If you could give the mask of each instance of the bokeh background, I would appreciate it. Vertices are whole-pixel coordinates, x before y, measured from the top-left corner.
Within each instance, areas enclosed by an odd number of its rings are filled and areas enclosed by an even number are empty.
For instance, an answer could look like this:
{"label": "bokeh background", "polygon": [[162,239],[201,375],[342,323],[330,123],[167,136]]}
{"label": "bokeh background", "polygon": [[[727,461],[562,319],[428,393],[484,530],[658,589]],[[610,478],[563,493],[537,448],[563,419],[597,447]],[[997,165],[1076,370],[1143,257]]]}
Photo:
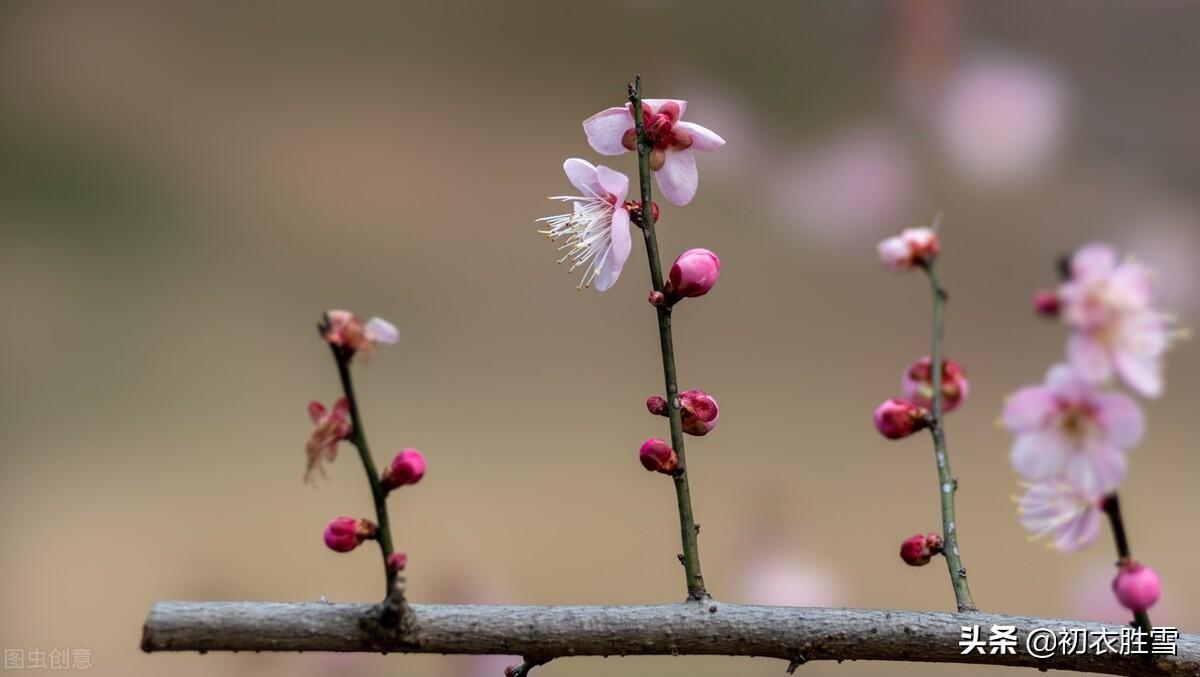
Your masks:
{"label": "bokeh background", "polygon": [[[313,327],[323,309],[340,306],[393,320],[403,338],[357,372],[366,420],[379,459],[406,445],[422,448],[432,467],[424,483],[391,498],[398,546],[409,553],[414,600],[537,603],[668,602],[684,595],[670,483],[637,465],[637,444],[666,429],[642,404],[662,387],[643,251],[636,250],[614,290],[579,292],[533,223],[568,186],[559,167],[567,155],[594,159],[578,124],[591,113],[622,101],[626,81],[641,71],[649,95],[688,98],[688,117],[723,134],[729,145],[700,159],[700,194],[688,208],[664,207],[659,230],[665,259],[693,245],[717,250],[725,265],[718,289],[676,313],[681,385],[712,391],[723,407],[720,429],[688,444],[706,581],[720,600],[948,610],[954,602],[941,564],[914,571],[895,556],[902,537],[939,527],[935,470],[926,439],[887,443],[869,425],[872,407],[898,392],[901,368],[928,349],[928,293],[922,279],[884,273],[872,249],[877,239],[944,211],[944,278],[952,293],[947,348],[972,374],[972,400],[949,421],[964,555],[977,602],[992,611],[1120,621],[1108,590],[1113,554],[1107,533],[1087,551],[1067,556],[1026,541],[1010,497],[1019,489],[1007,462],[1008,435],[994,425],[1005,394],[1040,377],[1063,354],[1063,327],[1032,317],[1030,294],[1054,282],[1054,258],[1090,240],[1112,241],[1157,268],[1163,302],[1187,324],[1199,313],[1200,90],[1194,86],[1200,6],[1182,1],[710,3],[656,2],[385,3],[4,3],[0,12],[0,479],[0,647],[89,650],[97,675],[496,675],[509,660],[413,656],[143,655],[137,649],[144,614],[155,599],[375,600],[380,574],[373,549],[339,556],[322,547],[320,530],[331,515],[371,513],[362,471],[347,448],[317,489],[302,483],[307,401],[337,396],[336,372]],[[1150,425],[1122,492],[1135,553],[1161,571],[1167,591],[1154,620],[1199,629],[1195,421],[1200,359],[1186,341],[1169,355],[1167,396],[1146,404]],[[775,660],[668,658],[558,660],[538,675],[763,675],[783,672]],[[881,664],[808,665],[805,675],[986,675],[995,669]],[[631,155],[606,162],[635,174]]]}

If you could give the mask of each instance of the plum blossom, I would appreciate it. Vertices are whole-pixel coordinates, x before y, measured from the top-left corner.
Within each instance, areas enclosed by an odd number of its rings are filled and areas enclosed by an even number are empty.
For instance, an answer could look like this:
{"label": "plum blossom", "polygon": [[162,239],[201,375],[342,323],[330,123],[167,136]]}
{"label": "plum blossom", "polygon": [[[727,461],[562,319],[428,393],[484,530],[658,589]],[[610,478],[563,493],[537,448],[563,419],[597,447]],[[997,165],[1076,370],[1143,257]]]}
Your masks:
{"label": "plum blossom", "polygon": [[310,482],[315,471],[324,476],[323,462],[331,462],[336,459],[338,442],[349,438],[353,428],[349,413],[349,404],[347,398],[339,398],[330,410],[319,402],[313,401],[308,406],[309,415],[316,426],[305,445],[307,460],[307,466],[304,478],[306,482]]}
{"label": "plum blossom", "polygon": [[564,162],[563,168],[570,182],[582,194],[577,196],[557,196],[550,199],[572,203],[572,212],[538,219],[538,223],[545,223],[549,228],[538,231],[552,240],[567,237],[558,250],[566,252],[558,262],[571,261],[571,272],[581,265],[585,269],[578,288],[594,285],[597,290],[602,292],[612,287],[617,280],[632,248],[630,231],[631,205],[625,201],[630,181],[625,175],[603,166],[595,166],[583,159],[571,158]]}
{"label": "plum blossom", "polygon": [[1114,373],[1131,388],[1146,397],[1158,397],[1163,390],[1162,357],[1172,339],[1167,318],[1152,307],[1153,295],[1150,271],[1137,261],[1119,261],[1116,250],[1106,244],[1090,244],[1076,252],[1070,260],[1070,278],[1058,288],[1061,318],[1074,330],[1068,342],[1068,359],[1081,376],[1092,382],[1099,383],[1109,380]]}
{"label": "plum blossom", "polygon": [[322,335],[330,344],[344,348],[351,353],[369,351],[375,344],[395,344],[399,339],[399,332],[396,327],[386,320],[374,316],[364,324],[356,315],[349,311],[336,309],[325,312],[325,320],[322,324]]}
{"label": "plum blossom", "polygon": [[1102,521],[1099,498],[1088,494],[1069,482],[1056,479],[1026,486],[1026,493],[1018,499],[1018,510],[1023,527],[1030,532],[1031,541],[1049,536],[1053,547],[1065,552],[1076,551],[1091,543],[1099,533]]}
{"label": "plum blossom", "polygon": [[1010,397],[1003,412],[1003,424],[1016,435],[1011,452],[1011,461],[1017,473],[1030,483],[1064,478],[1086,495],[1097,496],[1113,489],[1123,480],[1126,469],[1126,451],[1139,442],[1145,429],[1142,411],[1132,399],[1122,394],[1100,391],[1086,381],[1068,364],[1053,366],[1047,373],[1044,384],[1024,387]]}
{"label": "plum blossom", "polygon": [[890,237],[877,244],[877,252],[881,260],[890,271],[904,271],[920,265],[931,264],[940,252],[941,244],[935,228],[918,227],[905,229],[897,236]]}
{"label": "plum blossom", "polygon": [[[933,390],[932,381],[933,373],[931,356],[924,356],[910,365],[905,371],[902,380],[902,387],[905,399],[919,406],[933,410]],[[945,359],[942,365],[942,388],[944,413],[949,413],[958,407],[969,395],[969,381],[965,371],[959,363],[953,360]]]}
{"label": "plum blossom", "polygon": [[[692,150],[711,151],[721,147],[726,142],[719,135],[703,126],[681,120],[688,104],[685,100],[663,99],[644,99],[642,103],[643,119],[646,138],[651,147],[649,161],[660,190],[666,199],[677,205],[686,205],[695,197],[699,176]],[[586,119],[583,126],[588,142],[595,151],[603,155],[619,155],[636,149],[637,142],[632,103],[624,106],[608,108]]]}

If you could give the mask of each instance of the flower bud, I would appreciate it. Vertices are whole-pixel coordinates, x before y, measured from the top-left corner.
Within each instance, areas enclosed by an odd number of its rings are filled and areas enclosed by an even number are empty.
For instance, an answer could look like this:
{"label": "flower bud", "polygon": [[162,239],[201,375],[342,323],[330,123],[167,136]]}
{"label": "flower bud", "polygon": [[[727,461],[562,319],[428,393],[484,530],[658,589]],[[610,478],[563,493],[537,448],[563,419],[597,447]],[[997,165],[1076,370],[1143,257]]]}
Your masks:
{"label": "flower bud", "polygon": [[647,470],[667,474],[672,474],[678,469],[678,455],[666,441],[656,438],[649,438],[640,446],[640,461]]}
{"label": "flower bud", "polygon": [[408,559],[406,554],[401,552],[395,552],[387,557],[387,565],[388,569],[395,572],[402,572],[406,567]]}
{"label": "flower bud", "polygon": [[[919,406],[929,409],[933,408],[932,360],[931,356],[925,356],[913,363],[906,369],[902,381],[902,387],[905,399]],[[967,397],[969,390],[969,381],[961,365],[953,360],[943,360],[942,379],[943,411],[948,413],[958,407]]]}
{"label": "flower bud", "polygon": [[378,526],[370,520],[345,516],[335,518],[329,522],[324,531],[324,540],[327,547],[337,552],[348,552],[353,550],[365,540],[377,538],[378,532]]}
{"label": "flower bud", "polygon": [[891,439],[900,439],[908,436],[928,426],[928,410],[905,400],[892,398],[885,401],[874,412],[874,424],[878,431],[885,437]]}
{"label": "flower bud", "polygon": [[1143,612],[1152,607],[1159,600],[1161,593],[1161,582],[1157,573],[1149,567],[1137,562],[1130,562],[1121,566],[1120,571],[1113,581],[1112,588],[1119,603],[1126,608],[1135,612]]}
{"label": "flower bud", "polygon": [[653,306],[657,307],[667,305],[667,300],[664,294],[659,291],[651,291],[648,298],[649,303]]}
{"label": "flower bud", "polygon": [[716,400],[702,390],[689,390],[680,394],[680,406],[683,429],[686,433],[697,436],[704,436],[715,427],[719,418],[719,408]]}
{"label": "flower bud", "polygon": [[319,327],[323,338],[331,344],[342,348],[349,354],[370,349],[374,344],[395,344],[399,338],[399,333],[395,326],[381,318],[375,316],[364,324],[358,316],[349,311],[334,309],[326,312]]}
{"label": "flower bud", "polygon": [[646,407],[651,414],[659,416],[668,416],[668,405],[666,400],[660,396],[654,395],[646,399]]}
{"label": "flower bud", "polygon": [[676,259],[669,272],[668,295],[676,297],[698,297],[707,294],[717,282],[720,271],[720,260],[713,252],[702,248],[693,248],[684,252]]}
{"label": "flower bud", "polygon": [[421,453],[417,449],[407,448],[396,455],[392,461],[384,470],[381,483],[385,491],[391,491],[401,486],[415,484],[423,478],[426,470],[426,463]]}
{"label": "flower bud", "polygon": [[940,554],[943,550],[943,539],[939,534],[931,533],[925,535],[917,534],[903,541],[900,548],[900,556],[903,561],[911,566],[923,566],[929,563],[934,555]]}
{"label": "flower bud", "polygon": [[1059,315],[1061,303],[1057,293],[1052,290],[1040,290],[1035,294],[1033,302],[1035,311],[1038,315],[1049,318],[1053,318]]}
{"label": "flower bud", "polygon": [[940,252],[940,240],[935,230],[925,227],[904,229],[900,235],[885,239],[877,245],[877,252],[881,260],[890,270],[897,271],[909,270],[915,266],[932,263]]}

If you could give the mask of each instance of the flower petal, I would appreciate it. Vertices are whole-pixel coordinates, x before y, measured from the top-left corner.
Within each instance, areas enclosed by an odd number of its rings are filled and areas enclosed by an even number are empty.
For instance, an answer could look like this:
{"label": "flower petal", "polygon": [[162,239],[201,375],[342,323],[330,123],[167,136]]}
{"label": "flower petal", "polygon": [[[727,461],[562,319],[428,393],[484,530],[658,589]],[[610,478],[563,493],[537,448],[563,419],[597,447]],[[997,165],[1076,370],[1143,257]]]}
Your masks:
{"label": "flower petal", "polygon": [[1028,386],[1017,391],[1006,402],[1002,417],[1005,426],[1014,433],[1024,433],[1047,427],[1051,418],[1058,412],[1058,400],[1051,390],[1043,386]]}
{"label": "flower petal", "polygon": [[677,130],[682,130],[688,133],[691,137],[693,142],[689,149],[703,151],[711,151],[717,149],[725,144],[725,140],[714,132],[700,125],[684,121],[681,121],[672,126]]}
{"label": "flower petal", "polygon": [[1066,460],[1064,475],[1068,481],[1086,495],[1097,497],[1115,489],[1125,477],[1127,464],[1125,454],[1114,446],[1102,444],[1091,444],[1088,448],[1075,451]]}
{"label": "flower petal", "polygon": [[367,339],[375,343],[390,344],[395,344],[399,338],[399,331],[395,326],[386,320],[378,317],[372,317],[365,326],[365,334]]}
{"label": "flower petal", "polygon": [[1060,400],[1073,403],[1079,403],[1085,399],[1091,390],[1087,381],[1083,379],[1077,371],[1069,364],[1060,363],[1048,368],[1044,383],[1045,387]]}
{"label": "flower petal", "polygon": [[1057,428],[1043,431],[1034,431],[1018,435],[1015,440],[1011,452],[1011,463],[1018,474],[1027,481],[1036,482],[1052,479],[1060,473],[1072,452],[1070,441]]}
{"label": "flower petal", "polygon": [[627,106],[609,108],[595,114],[585,120],[583,126],[589,145],[597,152],[604,155],[618,155],[628,152],[622,143],[622,138],[626,131],[634,127],[633,116]]}
{"label": "flower petal", "polygon": [[642,102],[650,107],[652,113],[657,113],[664,104],[672,102],[676,104],[679,108],[679,117],[682,118],[686,112],[687,104],[687,100],[669,99],[643,99]]}
{"label": "flower petal", "polygon": [[1107,244],[1094,243],[1085,246],[1077,251],[1072,257],[1071,264],[1072,280],[1079,282],[1087,282],[1098,280],[1112,272],[1116,266],[1118,257],[1115,249]]}
{"label": "flower petal", "polygon": [[615,284],[630,253],[632,245],[632,241],[630,233],[630,214],[625,208],[617,208],[613,214],[611,228],[611,248],[594,281],[595,288],[601,292],[608,290]]}
{"label": "flower petal", "polygon": [[318,401],[311,401],[308,406],[308,412],[313,423],[319,423],[321,419],[325,417],[327,412],[326,407]]}
{"label": "flower petal", "polygon": [[1068,340],[1067,353],[1070,364],[1081,377],[1092,383],[1104,383],[1111,379],[1112,373],[1112,367],[1107,350],[1103,343],[1098,339],[1086,332],[1077,332],[1072,334]]}
{"label": "flower petal", "polygon": [[611,197],[613,204],[620,206],[624,202],[628,193],[629,185],[629,178],[625,175],[602,165],[595,168],[596,176],[600,187]]}
{"label": "flower petal", "polygon": [[1059,551],[1070,552],[1078,550],[1094,541],[1101,529],[1101,521],[1099,509],[1089,508],[1056,529],[1053,544]]}
{"label": "flower petal", "polygon": [[676,205],[682,206],[688,204],[694,197],[698,183],[698,173],[694,156],[689,150],[671,150],[666,151],[664,166],[655,175],[660,191],[667,200]]}
{"label": "flower petal", "polygon": [[1093,399],[1097,409],[1095,416],[1097,421],[1103,428],[1109,441],[1120,448],[1127,449],[1136,445],[1141,439],[1144,433],[1144,416],[1142,410],[1133,399],[1118,393],[1105,393],[1096,395]]}
{"label": "flower petal", "polygon": [[603,196],[604,190],[598,178],[598,168],[591,163],[579,158],[568,158],[562,166],[568,179],[581,195],[586,197]]}

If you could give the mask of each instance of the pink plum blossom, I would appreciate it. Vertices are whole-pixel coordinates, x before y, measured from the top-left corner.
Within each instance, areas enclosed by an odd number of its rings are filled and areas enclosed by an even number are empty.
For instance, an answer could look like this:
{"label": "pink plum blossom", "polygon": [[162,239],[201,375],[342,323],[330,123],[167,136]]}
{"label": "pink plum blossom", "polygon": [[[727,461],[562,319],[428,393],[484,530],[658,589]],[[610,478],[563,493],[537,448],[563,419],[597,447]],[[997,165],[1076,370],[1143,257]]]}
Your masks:
{"label": "pink plum blossom", "polygon": [[378,526],[373,522],[364,518],[360,519],[348,516],[336,517],[328,523],[324,532],[324,542],[329,549],[342,553],[352,551],[365,540],[377,538],[378,532]]}
{"label": "pink plum blossom", "polygon": [[[710,151],[721,147],[726,142],[719,135],[701,125],[681,120],[688,104],[685,100],[663,99],[643,99],[642,104],[644,128],[647,141],[651,147],[650,167],[665,198],[676,205],[685,205],[692,201],[697,190],[698,176],[693,150]],[[632,104],[609,108],[586,119],[583,126],[588,142],[595,151],[604,155],[617,155],[636,150],[636,135]]]}
{"label": "pink plum blossom", "polygon": [[873,417],[874,424],[878,432],[888,439],[902,439],[929,426],[928,418],[931,412],[924,408],[902,399],[893,398],[885,401],[875,410]]}
{"label": "pink plum blossom", "polygon": [[375,316],[364,324],[356,315],[348,310],[329,310],[325,315],[326,321],[322,329],[323,336],[331,344],[344,348],[351,353],[369,351],[375,344],[395,344],[399,339],[399,333],[396,327],[386,320]]}
{"label": "pink plum blossom", "polygon": [[[905,370],[902,380],[902,387],[905,399],[913,403],[931,410],[933,409],[932,358],[926,355],[913,363]],[[942,376],[943,412],[948,413],[957,408],[966,398],[969,393],[969,381],[964,370],[958,362],[947,359],[943,361]]]}
{"label": "pink plum blossom", "polygon": [[422,479],[426,471],[426,462],[420,451],[412,448],[406,448],[396,455],[391,462],[384,470],[381,483],[385,491],[391,491],[402,486],[416,484]]}
{"label": "pink plum blossom", "polygon": [[1116,250],[1106,244],[1091,244],[1075,252],[1070,263],[1070,279],[1061,285],[1057,294],[1061,304],[1061,317],[1074,330],[1068,342],[1068,359],[1077,371],[1089,381],[1100,383],[1109,380],[1114,373],[1132,389],[1146,397],[1157,397],[1163,390],[1162,357],[1169,344],[1171,336],[1166,317],[1151,307],[1153,296],[1150,271],[1137,261],[1119,261]]}
{"label": "pink plum blossom", "polygon": [[572,212],[538,219],[538,223],[545,223],[549,228],[539,231],[552,240],[567,237],[558,250],[566,252],[558,262],[571,261],[570,272],[581,266],[585,268],[578,289],[594,284],[597,290],[603,292],[615,285],[633,246],[630,233],[631,205],[625,201],[630,181],[625,175],[603,166],[595,166],[583,159],[571,158],[564,162],[563,168],[570,182],[581,194],[577,196],[557,196],[550,199],[572,203]]}
{"label": "pink plum blossom", "polygon": [[703,248],[694,248],[685,251],[677,257],[669,272],[668,296],[687,297],[698,297],[707,294],[717,282],[720,272],[720,260],[715,253]]}
{"label": "pink plum blossom", "polygon": [[676,451],[664,440],[656,438],[649,438],[640,446],[639,457],[641,463],[646,470],[671,475],[678,469],[678,456]]}
{"label": "pink plum blossom", "polygon": [[719,420],[719,409],[717,401],[711,396],[702,390],[687,390],[680,394],[680,408],[683,428],[684,432],[696,436],[701,436],[705,435],[715,428]]}
{"label": "pink plum blossom", "polygon": [[896,271],[909,270],[919,265],[932,263],[940,252],[941,244],[935,228],[905,228],[900,235],[887,238],[877,245],[877,252],[881,260],[889,270]]}
{"label": "pink plum blossom", "polygon": [[1068,481],[1088,496],[1097,496],[1113,489],[1123,480],[1126,469],[1126,452],[1141,440],[1144,428],[1143,412],[1132,399],[1122,394],[1100,391],[1086,381],[1069,365],[1061,364],[1053,367],[1047,373],[1044,384],[1024,387],[1010,397],[1003,412],[1003,424],[1016,435],[1011,452],[1011,461],[1018,474],[1027,481],[1039,482],[1060,478]]}
{"label": "pink plum blossom", "polygon": [[1076,551],[1091,543],[1099,533],[1102,521],[1099,498],[1087,494],[1071,483],[1056,479],[1026,486],[1026,493],[1018,499],[1018,511],[1022,525],[1030,534],[1031,540],[1049,536],[1053,547],[1066,552]]}
{"label": "pink plum blossom", "polygon": [[332,462],[336,459],[338,443],[350,436],[353,426],[349,413],[349,402],[344,398],[339,398],[330,410],[318,401],[309,402],[308,411],[311,419],[316,426],[305,445],[307,466],[304,478],[306,482],[310,482],[315,471],[324,476],[323,462]]}

